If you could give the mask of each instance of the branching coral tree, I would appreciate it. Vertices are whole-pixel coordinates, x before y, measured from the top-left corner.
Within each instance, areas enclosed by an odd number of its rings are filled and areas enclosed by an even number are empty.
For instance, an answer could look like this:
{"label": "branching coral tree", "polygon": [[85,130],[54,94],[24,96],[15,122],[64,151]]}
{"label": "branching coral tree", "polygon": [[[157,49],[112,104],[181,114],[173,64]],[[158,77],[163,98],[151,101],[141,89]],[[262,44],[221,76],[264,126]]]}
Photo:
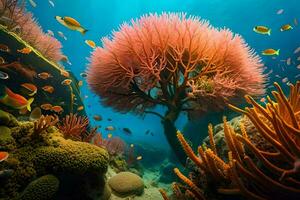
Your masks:
{"label": "branching coral tree", "polygon": [[88,71],[88,82],[93,91],[99,95],[103,104],[111,107],[120,112],[133,112],[139,114],[153,112],[148,110],[157,105],[167,106],[167,112],[163,115],[154,113],[162,118],[166,136],[170,144],[179,157],[183,157],[180,150],[180,146],[176,138],[176,130],[174,123],[182,111],[186,111],[189,117],[195,118],[210,110],[222,109],[227,102],[240,99],[244,94],[259,95],[263,94],[265,78],[262,71],[262,64],[259,57],[248,46],[239,35],[235,35],[227,29],[216,29],[210,26],[207,21],[202,21],[196,17],[188,17],[184,14],[165,14],[160,15],[152,14],[144,16],[130,24],[124,23],[118,31],[113,32],[112,38],[107,37],[103,38],[103,47],[97,48],[91,56],[91,65]]}

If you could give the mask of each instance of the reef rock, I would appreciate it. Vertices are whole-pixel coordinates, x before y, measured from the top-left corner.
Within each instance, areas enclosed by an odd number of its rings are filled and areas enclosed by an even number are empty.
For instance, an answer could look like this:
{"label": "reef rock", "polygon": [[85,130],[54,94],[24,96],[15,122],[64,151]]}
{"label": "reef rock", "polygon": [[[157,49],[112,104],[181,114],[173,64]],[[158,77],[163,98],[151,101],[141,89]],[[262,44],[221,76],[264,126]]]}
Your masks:
{"label": "reef rock", "polygon": [[137,175],[133,173],[129,172],[122,172],[120,173],[119,173],[108,180],[108,183],[111,188],[116,194],[121,196],[138,195],[142,195],[144,190],[144,183],[142,179]]}

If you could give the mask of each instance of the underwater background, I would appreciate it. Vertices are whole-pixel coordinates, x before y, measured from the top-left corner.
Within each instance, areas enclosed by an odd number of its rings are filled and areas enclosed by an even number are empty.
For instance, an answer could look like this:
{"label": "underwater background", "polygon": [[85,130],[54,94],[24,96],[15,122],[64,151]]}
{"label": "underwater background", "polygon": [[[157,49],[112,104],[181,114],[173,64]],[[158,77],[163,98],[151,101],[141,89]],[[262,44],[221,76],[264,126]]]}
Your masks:
{"label": "underwater background", "polygon": [[[300,192],[300,116],[300,59],[300,0],[109,0],[64,0],[30,0],[24,1],[0,0],[0,11],[4,2],[17,3],[20,7],[24,6],[26,12],[31,12],[45,34],[56,38],[62,45],[63,58],[55,59],[43,55],[37,44],[32,44],[24,39],[17,26],[12,28],[6,25],[10,23],[5,14],[0,13],[0,184],[5,185],[0,190],[0,200],[16,199],[64,199],[109,200],[134,199],[138,200],[247,199],[298,199]],[[235,35],[240,35],[253,50],[244,55],[239,54],[244,46],[236,46],[237,55],[253,65],[253,69],[242,62],[241,67],[252,69],[249,75],[241,73],[242,77],[258,75],[242,84],[246,92],[237,93],[237,98],[229,101],[230,110],[225,102],[221,109],[213,110],[215,101],[202,101],[209,106],[199,104],[195,109],[204,106],[204,113],[191,118],[188,112],[180,112],[171,127],[166,123],[168,108],[162,105],[148,106],[155,114],[142,114],[131,112],[113,105],[100,98],[108,94],[97,91],[96,76],[92,74],[103,58],[98,47],[106,48],[101,41],[105,37],[113,41],[115,31],[122,29],[121,25],[154,13],[164,16],[173,13],[186,13],[182,17],[196,16],[218,29],[228,29]],[[74,29],[76,23],[56,16],[69,16],[81,23]],[[25,106],[25,114],[16,104],[26,101],[31,108]],[[30,75],[34,81],[30,81],[17,73]],[[263,65],[261,69],[255,66],[260,58]],[[100,80],[106,80],[101,73],[96,73]],[[257,26],[266,26],[267,30],[258,30]],[[248,88],[254,99],[246,95]],[[260,57],[257,61],[252,54],[254,52]],[[171,131],[173,140],[167,136]],[[184,98],[190,93],[186,89]],[[12,93],[19,93],[25,97],[21,97]],[[235,79],[237,74],[228,77]],[[264,86],[266,91],[261,95]],[[59,46],[53,41],[54,46]]]}

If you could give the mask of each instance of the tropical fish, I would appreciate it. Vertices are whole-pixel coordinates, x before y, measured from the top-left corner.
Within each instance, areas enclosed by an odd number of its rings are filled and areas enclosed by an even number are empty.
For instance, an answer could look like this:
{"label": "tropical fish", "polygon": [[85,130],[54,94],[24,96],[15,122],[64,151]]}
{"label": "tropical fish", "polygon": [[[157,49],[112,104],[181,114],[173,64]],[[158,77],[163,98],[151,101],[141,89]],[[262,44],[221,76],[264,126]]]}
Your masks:
{"label": "tropical fish", "polygon": [[[299,78],[300,76],[300,74],[299,74],[295,76],[295,78]],[[299,69],[300,69],[300,68],[299,67]]]}
{"label": "tropical fish", "polygon": [[288,78],[286,77],[282,79],[283,84],[284,83],[288,82]]}
{"label": "tropical fish", "polygon": [[286,61],[286,63],[288,66],[291,65],[291,58],[288,58]]}
{"label": "tropical fish", "polygon": [[4,44],[0,44],[0,51],[5,52],[10,52],[10,48],[6,45]]}
{"label": "tropical fish", "polygon": [[69,60],[67,56],[63,55],[61,59],[61,61],[66,63],[70,65],[72,65],[72,64]]}
{"label": "tropical fish", "polygon": [[7,73],[0,71],[0,79],[5,80],[9,78],[9,75]]}
{"label": "tropical fish", "polygon": [[264,96],[263,98],[260,99],[260,102],[265,103],[266,100]]}
{"label": "tropical fish", "polygon": [[4,58],[0,56],[0,64],[5,64],[6,63]]}
{"label": "tropical fish", "polygon": [[51,77],[53,76],[47,72],[41,72],[43,73],[39,73],[38,76],[40,78],[46,80]]}
{"label": "tropical fish", "polygon": [[150,130],[147,130],[145,133],[147,136],[150,132]]}
{"label": "tropical fish", "polygon": [[300,63],[299,66],[298,64],[296,68],[299,69],[300,69]]}
{"label": "tropical fish", "polygon": [[293,53],[296,54],[300,52],[300,47],[297,47],[294,51]]}
{"label": "tropical fish", "polygon": [[43,90],[46,92],[50,93],[50,94],[54,92],[54,87],[49,85],[45,85],[47,86],[43,86],[42,89]]}
{"label": "tropical fish", "polygon": [[284,9],[280,9],[275,13],[278,15],[282,14],[284,11]]}
{"label": "tropical fish", "polygon": [[293,21],[295,26],[298,26],[298,22],[297,18],[293,18],[295,19]]}
{"label": "tropical fish", "polygon": [[84,106],[79,106],[77,109],[77,111],[79,111],[84,110]]}
{"label": "tropical fish", "polygon": [[83,81],[81,79],[78,83],[78,85],[80,88],[83,84]]}
{"label": "tropical fish", "polygon": [[48,111],[46,110],[51,110],[51,109],[53,106],[51,104],[47,103],[46,104],[42,104],[41,107],[40,105],[41,109]]}
{"label": "tropical fish", "polygon": [[20,85],[28,91],[28,95],[30,96],[34,96],[35,95],[37,91],[37,87],[33,84],[29,83],[24,83]]}
{"label": "tropical fish", "polygon": [[59,31],[58,30],[58,35],[65,40],[67,40],[67,38],[64,34],[63,32]]}
{"label": "tropical fish", "polygon": [[297,56],[297,61],[300,61],[300,55],[298,58]]}
{"label": "tropical fish", "polygon": [[91,40],[85,40],[85,43],[92,48],[95,48],[96,46],[95,42]]}
{"label": "tropical fish", "polygon": [[112,121],[112,119],[111,118],[107,118],[108,121]]}
{"label": "tropical fish", "polygon": [[12,108],[17,109],[23,112],[26,112],[26,110],[31,111],[31,104],[34,100],[34,98],[31,98],[28,100],[24,97],[11,91],[10,89],[2,85],[0,87],[0,102],[7,106],[11,107]]}
{"label": "tropical fish", "polygon": [[68,86],[69,85],[73,82],[72,81],[71,79],[66,79],[62,81],[61,84],[64,85]]}
{"label": "tropical fish", "polygon": [[130,144],[130,147],[133,148],[134,146],[134,144]]}
{"label": "tropical fish", "polygon": [[24,54],[30,54],[32,50],[30,47],[25,47],[22,49],[18,49],[17,52]]}
{"label": "tropical fish", "polygon": [[82,27],[78,21],[71,17],[64,16],[66,17],[55,16],[55,18],[59,23],[68,28],[72,30],[74,30],[78,31],[83,34],[84,34],[88,31],[86,29]]}
{"label": "tropical fish", "polygon": [[293,29],[293,28],[290,24],[286,24],[282,26],[281,25],[280,31],[285,31]]}
{"label": "tropical fish", "polygon": [[35,8],[37,5],[33,0],[29,0],[29,2],[31,5],[31,6]]}
{"label": "tropical fish", "polygon": [[70,76],[69,72],[64,70],[61,70],[60,73],[61,75],[67,78],[71,77]]}
{"label": "tropical fish", "polygon": [[253,29],[253,31],[260,34],[264,34],[271,35],[271,29],[267,28],[269,27],[263,26],[255,26]]}
{"label": "tropical fish", "polygon": [[273,55],[271,56],[276,55],[278,56],[280,51],[280,49],[277,50],[273,49],[269,48],[271,49],[264,49],[266,50],[262,51],[262,55],[269,55],[267,56]]}
{"label": "tropical fish", "polygon": [[123,128],[123,132],[124,131],[126,135],[132,135],[132,131],[128,128]]}
{"label": "tropical fish", "polygon": [[50,30],[47,30],[47,34],[50,36],[54,37],[54,32]]}
{"label": "tropical fish", "polygon": [[142,156],[139,156],[135,159],[138,160],[142,160]]}
{"label": "tropical fish", "polygon": [[112,134],[110,132],[108,135],[108,138],[112,138]]}
{"label": "tropical fish", "polygon": [[99,115],[95,115],[94,114],[93,119],[97,121],[101,121],[102,119],[103,118]]}
{"label": "tropical fish", "polygon": [[80,73],[80,76],[84,78],[88,77],[87,76],[87,74],[83,72],[84,73]]}
{"label": "tropical fish", "polygon": [[60,113],[64,111],[62,107],[60,106],[53,106],[51,109],[51,111],[58,113]]}
{"label": "tropical fish", "polygon": [[105,130],[110,131],[114,131],[116,129],[112,126],[107,126],[105,129]]}
{"label": "tropical fish", "polygon": [[55,5],[53,1],[50,0],[48,1],[51,6],[54,7],[55,7]]}
{"label": "tropical fish", "polygon": [[2,162],[6,160],[9,156],[9,153],[4,151],[0,151],[0,162]]}
{"label": "tropical fish", "polygon": [[41,115],[42,115],[41,108],[37,107],[35,107],[31,112],[30,117],[29,115],[29,120],[32,121],[34,121],[40,119]]}

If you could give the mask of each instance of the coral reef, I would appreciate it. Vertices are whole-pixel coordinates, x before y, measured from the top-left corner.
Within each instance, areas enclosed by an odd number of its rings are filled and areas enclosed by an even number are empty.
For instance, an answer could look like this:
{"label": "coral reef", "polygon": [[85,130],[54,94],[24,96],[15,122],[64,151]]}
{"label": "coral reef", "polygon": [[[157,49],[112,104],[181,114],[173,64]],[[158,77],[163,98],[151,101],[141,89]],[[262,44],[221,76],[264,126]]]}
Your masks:
{"label": "coral reef", "polygon": [[97,133],[93,139],[93,144],[97,146],[105,148],[111,156],[121,155],[125,152],[126,148],[126,143],[119,137],[114,137],[106,139],[103,138],[101,133],[98,134]]}
{"label": "coral reef", "polygon": [[60,61],[63,57],[61,50],[62,46],[60,42],[56,39],[43,32],[42,28],[39,25],[37,21],[33,18],[32,14],[26,11],[23,4],[24,2],[16,0],[0,0],[0,23],[6,26],[8,30],[14,32],[36,49],[48,59],[56,62]]}
{"label": "coral reef", "polygon": [[[1,122],[1,126],[6,127],[11,131],[4,137],[0,137],[1,148],[11,154],[5,162],[0,163],[0,170],[13,170],[11,177],[1,180],[0,199],[11,199],[15,198],[30,199],[33,190],[37,192],[42,192],[47,188],[48,193],[43,193],[51,199],[52,194],[59,199],[77,198],[86,199],[96,199],[104,195],[104,187],[105,183],[104,176],[106,172],[108,163],[108,154],[105,150],[89,143],[63,139],[63,134],[55,127],[51,125],[54,120],[50,119],[45,126],[45,116],[36,122],[18,121],[10,114],[0,111],[0,118],[10,118],[3,123]],[[42,123],[43,127],[38,129],[38,135],[35,131],[35,123],[39,123],[38,121]],[[32,137],[35,135],[42,137]],[[57,185],[59,180],[59,188]]]}
{"label": "coral reef", "polygon": [[[188,17],[184,14],[164,14],[158,15],[154,14],[146,15],[136,21],[132,20],[131,24],[124,23],[119,30],[114,32],[112,38],[103,38],[103,48],[99,47],[93,52],[87,78],[88,83],[93,91],[101,97],[102,104],[111,107],[120,112],[133,112],[138,114],[151,113],[161,117],[167,139],[179,159],[186,158],[180,150],[180,145],[177,141],[175,123],[181,111],[185,111],[190,118],[198,117],[209,111],[223,109],[228,102],[241,100],[244,94],[250,94],[256,96],[264,94],[264,87],[265,77],[260,59],[239,35],[235,35],[228,29],[218,30],[210,26],[208,22],[202,21],[196,17]],[[156,105],[166,106],[167,110],[164,116],[151,110]]]}
{"label": "coral reef", "polygon": [[[300,83],[299,81],[294,85],[290,84],[290,92],[288,98],[283,92],[280,86],[276,83],[274,84],[278,91],[272,91],[275,101],[267,97],[268,102],[264,107],[259,104],[250,96],[245,96],[248,103],[252,105],[252,108],[247,107],[243,110],[229,104],[230,108],[247,116],[256,129],[256,133],[264,140],[258,142],[253,136],[250,138],[245,127],[245,123],[240,123],[240,133],[236,132],[233,127],[228,124],[226,117],[224,117],[223,122],[224,135],[226,143],[228,149],[226,158],[219,155],[217,147],[214,138],[212,125],[209,125],[209,145],[203,145],[198,147],[198,157],[193,151],[180,132],[178,132],[177,136],[185,152],[193,163],[195,167],[189,177],[184,176],[178,169],[173,169],[179,177],[188,187],[179,187],[180,191],[189,191],[196,197],[193,199],[222,199],[226,196],[242,196],[247,199],[298,199],[300,194],[299,186],[299,173],[300,131],[299,127],[300,121],[299,115],[300,107]],[[161,192],[164,198],[169,199],[163,189]],[[190,199],[184,194],[184,198],[178,197],[180,199]]]}

